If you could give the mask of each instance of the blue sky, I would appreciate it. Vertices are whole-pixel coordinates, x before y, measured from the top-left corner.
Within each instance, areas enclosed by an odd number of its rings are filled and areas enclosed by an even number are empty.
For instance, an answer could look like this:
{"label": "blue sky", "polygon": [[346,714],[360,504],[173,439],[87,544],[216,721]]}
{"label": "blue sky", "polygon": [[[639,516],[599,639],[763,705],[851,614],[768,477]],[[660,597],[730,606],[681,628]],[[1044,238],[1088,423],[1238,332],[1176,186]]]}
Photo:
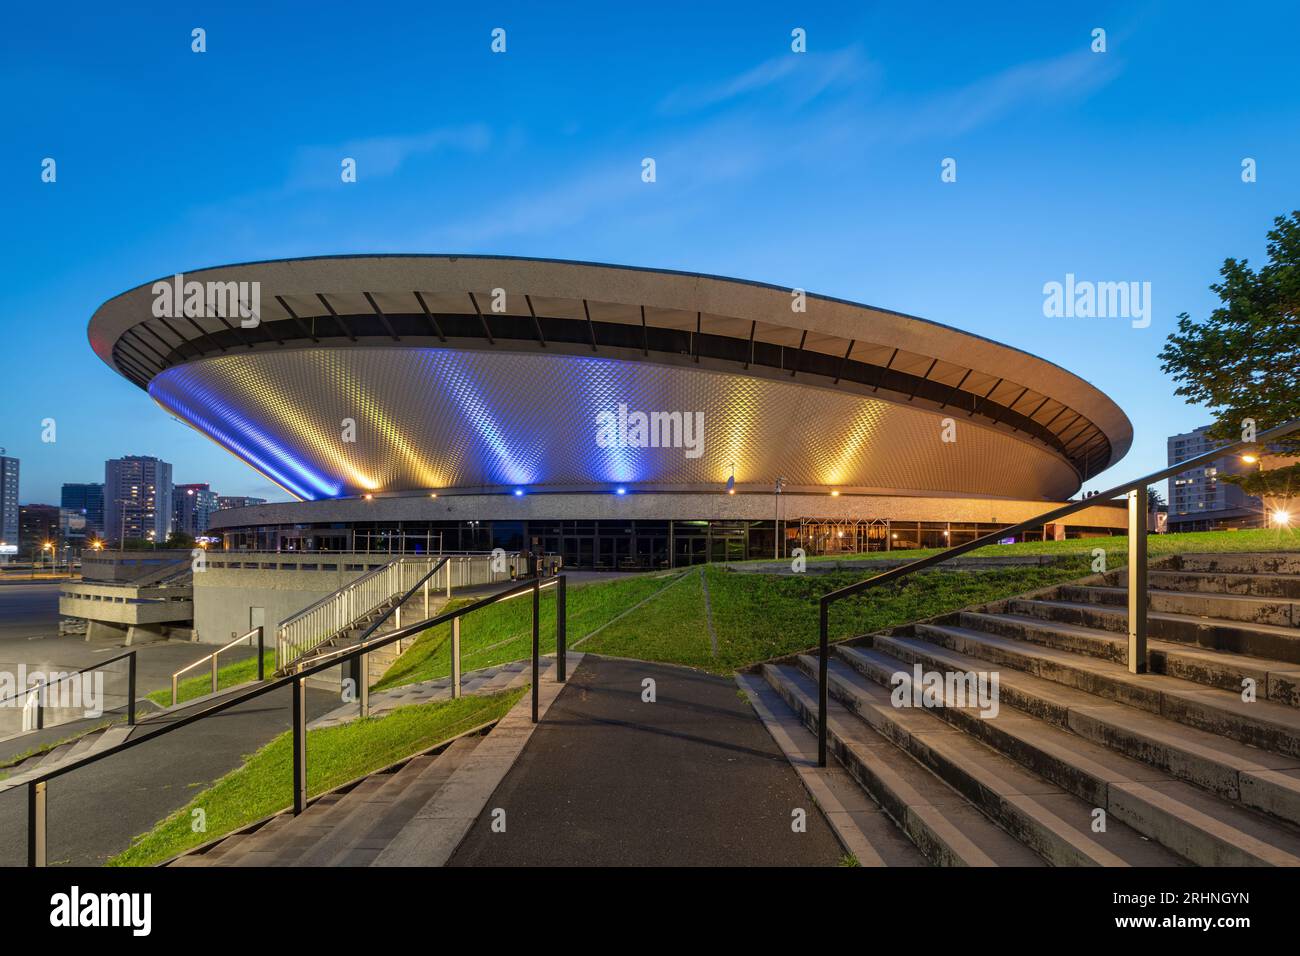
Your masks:
{"label": "blue sky", "polygon": [[[5,255],[0,259],[1,445],[22,459],[22,501],[56,501],[61,482],[101,480],[104,458],[154,453],[174,463],[176,481],[210,481],[219,492],[285,498],[275,486],[161,410],[92,355],[84,335],[89,316],[105,299],[151,278],[226,262],[333,253],[448,252],[546,256],[692,270],[795,286],[930,318],[1014,345],[1065,366],[1109,393],[1134,421],[1134,451],[1099,484],[1164,465],[1166,436],[1210,420],[1175,397],[1155,358],[1180,311],[1203,317],[1216,301],[1207,288],[1227,255],[1261,261],[1272,217],[1300,206],[1300,103],[1294,80],[1300,8],[1293,4],[1098,3],[970,4],[480,4],[468,13],[443,3],[184,4],[173,1],[104,14],[99,4],[7,5],[0,30],[0,89],[5,111],[0,170]],[[1042,286],[1069,273],[1091,280],[1151,282],[1154,321],[1143,330],[1122,319],[1045,319]],[[358,159],[359,182],[344,186],[337,175],[341,156]],[[191,28],[207,29],[207,53],[190,52]],[[807,30],[808,53],[790,53],[792,28]],[[489,52],[492,28],[507,30],[507,53]],[[1090,52],[1092,28],[1107,29],[1107,53]],[[57,183],[40,182],[42,158],[57,159]],[[1258,183],[1241,182],[1242,158],[1258,161]],[[944,157],[957,159],[957,183],[939,181]],[[656,158],[658,182],[640,182],[644,156]],[[57,442],[41,443],[42,418],[57,421]]]}

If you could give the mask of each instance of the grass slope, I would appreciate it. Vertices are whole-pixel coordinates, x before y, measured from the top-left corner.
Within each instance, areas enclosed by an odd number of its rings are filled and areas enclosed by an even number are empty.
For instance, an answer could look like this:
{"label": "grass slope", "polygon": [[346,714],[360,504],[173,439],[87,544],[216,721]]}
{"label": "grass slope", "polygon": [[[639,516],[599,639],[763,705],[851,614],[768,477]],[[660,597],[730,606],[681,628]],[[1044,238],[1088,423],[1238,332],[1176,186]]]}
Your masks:
{"label": "grass slope", "polygon": [[[462,619],[461,632],[462,673],[531,656],[532,598],[527,593],[481,610]],[[677,579],[681,572],[622,578],[569,588],[566,597],[568,646]],[[449,675],[451,626],[446,624],[424,631],[371,690],[379,690]],[[540,601],[539,643],[543,653],[555,651],[555,589],[543,590]],[[448,609],[464,606],[464,602],[453,602]]]}
{"label": "grass slope", "polygon": [[[753,663],[811,647],[817,643],[818,603],[821,594],[862,579],[861,572],[847,571],[815,576],[739,574],[710,565],[687,573],[688,577],[582,644],[583,651],[688,665],[723,674]],[[973,570],[930,571],[899,584],[887,585],[834,606],[831,615],[831,639],[874,631],[1078,578],[1090,572],[1083,557],[1051,565]],[[718,650],[713,654],[705,610],[705,584]]]}
{"label": "grass slope", "polygon": [[[519,690],[487,697],[473,696],[398,709],[387,715],[307,732],[308,796],[319,794],[444,741],[476,726],[503,716],[525,691]],[[111,866],[150,866],[292,805],[291,732],[283,733],[258,750],[240,767],[216,781],[184,807],[158,823],[151,831],[136,838],[127,850],[108,861]],[[206,814],[206,831],[194,833],[191,825],[197,808]]]}
{"label": "grass slope", "polygon": [[[1151,558],[1182,553],[1219,553],[1300,550],[1300,529],[1278,529],[1178,533],[1148,536],[1148,551]],[[1127,553],[1127,538],[1123,536],[1069,539],[1061,541],[1031,541],[1008,545],[990,545],[963,555],[985,557],[1015,555],[1061,555],[1090,554],[1093,549],[1102,548],[1107,551],[1110,567],[1118,567]],[[917,558],[939,553],[943,548],[899,550],[869,553],[810,556],[808,562],[844,560],[882,560]],[[762,558],[745,563],[761,563]]]}
{"label": "grass slope", "polygon": [[[257,663],[256,654],[219,668],[218,673],[218,690],[256,680],[257,676]],[[178,702],[185,702],[211,693],[211,671],[204,671],[200,675],[182,680],[178,686]],[[171,689],[167,687],[149,693],[147,698],[164,707],[171,705]],[[272,649],[264,651],[264,673],[269,677],[275,670],[275,653]]]}

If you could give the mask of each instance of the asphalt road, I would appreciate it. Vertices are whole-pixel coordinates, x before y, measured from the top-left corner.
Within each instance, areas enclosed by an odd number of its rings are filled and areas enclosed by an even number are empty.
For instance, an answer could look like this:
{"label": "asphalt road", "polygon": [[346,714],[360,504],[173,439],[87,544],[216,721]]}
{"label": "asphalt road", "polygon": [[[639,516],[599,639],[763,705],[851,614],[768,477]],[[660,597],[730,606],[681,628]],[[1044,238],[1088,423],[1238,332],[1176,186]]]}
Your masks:
{"label": "asphalt road", "polygon": [[[211,652],[212,646],[188,642],[168,641],[140,644],[128,649],[117,641],[87,641],[81,635],[58,636],[58,606],[59,582],[7,583],[0,585],[0,671],[17,675],[19,664],[24,664],[29,672],[70,671],[90,666],[134,648],[137,652],[137,695],[142,697],[152,690],[169,687],[171,673]],[[29,749],[37,738],[27,736],[4,738],[21,731],[20,703],[0,700],[0,758]],[[112,707],[124,701],[127,684],[126,660],[105,667],[104,689]],[[222,656],[224,664],[255,653],[254,649],[239,647]]]}
{"label": "asphalt road", "polygon": [[[130,839],[189,801],[197,789],[239,766],[243,758],[289,727],[290,691],[286,688],[51,781],[48,800],[49,861],[54,864],[98,865],[130,844]],[[0,671],[25,663],[29,669],[77,669],[123,652],[121,644],[57,636],[58,583],[0,585]],[[186,642],[159,642],[137,646],[139,695],[169,685],[171,672],[209,653],[212,647]],[[23,865],[26,860],[26,787],[0,793],[0,865]],[[67,728],[54,727],[39,735],[25,734],[0,741],[0,757],[27,750],[42,740],[66,737]],[[311,718],[337,706],[337,694],[321,690],[308,690],[308,708]],[[120,693],[126,679],[119,663],[110,667],[105,683],[109,694]],[[175,717],[160,716],[140,725],[139,734],[152,735]],[[18,718],[18,709],[0,706],[0,734]],[[254,651],[232,650],[231,658]]]}
{"label": "asphalt road", "polygon": [[[835,865],[844,852],[785,759],[732,680],[685,668],[587,655],[451,859],[449,865],[703,865]],[[506,810],[506,832],[492,833],[492,810]],[[792,810],[806,810],[806,833],[792,831]],[[643,679],[655,680],[656,702],[642,702]]]}
{"label": "asphalt road", "polygon": [[[98,866],[129,845],[131,838],[150,829],[156,822],[188,802],[198,790],[241,764],[246,756],[289,727],[291,692],[287,687],[54,779],[48,785],[48,859],[51,865]],[[26,865],[27,787],[19,787],[0,794],[0,866]],[[337,707],[337,695],[331,691],[308,689],[308,719]],[[138,728],[137,733],[151,737],[178,715],[156,716]],[[291,792],[291,767],[286,763],[286,793]]]}

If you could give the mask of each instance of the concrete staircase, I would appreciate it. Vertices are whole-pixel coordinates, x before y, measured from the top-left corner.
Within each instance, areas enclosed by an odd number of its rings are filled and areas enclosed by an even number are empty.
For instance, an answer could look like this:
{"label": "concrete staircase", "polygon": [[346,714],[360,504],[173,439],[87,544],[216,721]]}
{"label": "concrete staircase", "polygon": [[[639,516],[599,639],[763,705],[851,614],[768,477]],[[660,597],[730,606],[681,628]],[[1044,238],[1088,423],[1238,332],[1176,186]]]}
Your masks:
{"label": "concrete staircase", "polygon": [[100,750],[109,748],[125,741],[136,729],[124,723],[117,723],[102,729],[93,730],[74,740],[59,744],[44,752],[35,754],[5,771],[0,783],[0,793],[27,783],[30,779],[64,764]]}
{"label": "concrete staircase", "polygon": [[[359,643],[368,628],[385,615],[390,614],[368,639],[374,640],[397,629],[396,616],[389,613],[400,600],[400,595],[395,597],[375,608],[332,639],[324,643],[300,661],[303,666],[309,666],[314,659]],[[417,638],[399,640],[378,648],[369,654],[368,673],[370,686],[376,684],[388,669]],[[306,679],[309,685],[331,688],[339,687],[341,682],[341,668],[332,668]],[[424,617],[422,601],[413,601],[403,612],[407,623],[411,623],[413,613],[417,621]],[[430,596],[429,616],[439,614],[448,602],[445,596]]]}
{"label": "concrete staircase", "polygon": [[[491,727],[478,729],[316,798],[296,817],[285,811],[191,851],[165,864],[172,866],[298,866],[443,865],[477,818],[537,726],[531,723],[531,695],[525,694],[513,708]],[[529,686],[532,662],[517,662],[478,672],[474,689],[483,695]],[[542,658],[539,668],[539,716],[543,719],[562,686],[554,682],[555,658]],[[570,674],[581,665],[583,654],[568,654]],[[339,722],[338,715],[327,715],[314,726],[331,726]]]}
{"label": "concrete staircase", "polygon": [[274,817],[255,830],[235,833],[203,851],[185,855],[172,862],[171,866],[369,866],[416,814],[441,790],[485,738],[477,733],[457,738],[438,753],[418,755],[387,771],[368,776],[352,787],[321,796],[297,818],[286,812]]}
{"label": "concrete staircase", "polygon": [[[1125,666],[1126,632],[1124,574],[1117,572],[833,646],[829,668],[829,742],[842,768],[875,801],[933,865],[1300,865],[1300,554],[1183,555],[1151,565],[1150,674],[1132,675]],[[809,777],[817,715],[817,657],[803,654],[738,679],[806,781]],[[910,687],[917,664],[924,672],[997,674],[999,711],[990,717],[974,706],[896,707],[890,695],[898,683]],[[827,816],[859,857],[888,865],[890,854],[870,849],[881,840],[855,829],[852,813]]]}

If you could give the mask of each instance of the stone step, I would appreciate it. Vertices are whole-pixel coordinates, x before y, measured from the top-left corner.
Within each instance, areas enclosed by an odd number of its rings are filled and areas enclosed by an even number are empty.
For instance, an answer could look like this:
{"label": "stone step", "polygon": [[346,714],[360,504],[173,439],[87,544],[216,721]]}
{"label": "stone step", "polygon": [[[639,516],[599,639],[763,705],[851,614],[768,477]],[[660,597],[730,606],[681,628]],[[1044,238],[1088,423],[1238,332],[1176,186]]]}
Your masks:
{"label": "stone step", "polygon": [[[950,781],[969,778],[959,789],[977,794],[991,807],[1007,806],[1027,819],[1026,837],[1040,839],[1059,854],[1058,863],[1101,861],[1102,853],[1141,855],[1134,863],[1164,866],[1177,857],[1203,866],[1300,866],[1300,829],[1251,811],[1008,706],[1000,706],[996,715],[982,715],[978,707],[946,706],[930,708],[894,707],[889,687],[897,685],[911,697],[912,668],[884,650],[838,647],[831,671],[831,689],[840,699],[886,723],[893,721],[911,744],[918,734],[904,723],[918,713],[960,734],[962,739],[995,752],[1000,758],[1032,771],[1040,787],[1059,786],[1075,803],[1053,803],[1054,816],[1028,814],[1024,802],[1010,803],[1010,795],[1033,798],[1045,791],[1025,788],[1005,795],[994,789],[999,782],[988,759],[959,763],[952,754],[937,750],[927,761]],[[1091,833],[1094,809],[1106,811],[1106,833]],[[805,658],[802,666],[816,667],[815,659]],[[926,742],[945,740],[936,734],[926,736]],[[1163,851],[1167,859],[1159,862],[1155,851]],[[1090,837],[1098,847],[1083,842]]]}
{"label": "stone step", "polygon": [[360,821],[363,825],[357,833],[348,835],[344,845],[322,864],[330,866],[368,866],[419,811],[423,807],[432,800],[451,776],[470,756],[483,738],[475,735],[459,738],[421,770],[416,778],[390,802],[377,806]]}
{"label": "stone step", "polygon": [[300,816],[296,817],[287,812],[276,815],[256,830],[241,834],[234,834],[204,854],[210,861],[211,865],[222,866],[240,865],[241,861],[250,856],[257,860],[265,860],[281,850],[287,842],[296,838],[281,834],[282,830],[292,829],[298,838],[312,827],[342,799],[343,794],[326,794],[306,808]]}
{"label": "stone step", "polygon": [[[1295,823],[1300,823],[1300,757],[1277,755],[1015,670],[999,669],[999,702],[1220,795]],[[977,643],[964,629],[926,625],[918,638],[874,637],[874,647],[912,666],[919,662],[926,670],[978,672],[998,667],[995,663],[952,648]],[[847,648],[843,655],[852,662]]]}
{"label": "stone step", "polygon": [[63,762],[70,762],[78,759],[97,749],[97,745],[103,736],[104,731],[87,734],[73,743]]}
{"label": "stone step", "polygon": [[[1300,626],[1300,601],[1275,598],[1261,598],[1247,595],[1204,592],[1189,592],[1152,589],[1149,593],[1149,610],[1153,611],[1258,624],[1264,624],[1295,628]],[[1127,587],[1063,585],[1059,590],[1059,599],[1073,603],[1100,605],[1127,608]]]}
{"label": "stone step", "polygon": [[[1281,661],[1300,663],[1300,628],[1207,619],[1191,615],[1151,611],[1148,615],[1148,637]],[[1006,603],[1008,613],[1055,622],[1127,634],[1127,608],[1074,603],[1069,601],[1014,599]]]}
{"label": "stone step", "polygon": [[1285,552],[1252,552],[1178,555],[1170,563],[1171,568],[1186,571],[1259,575],[1300,575],[1300,552],[1293,551]]}
{"label": "stone step", "polygon": [[393,772],[372,775],[342,796],[329,813],[301,827],[291,827],[286,831],[278,849],[263,860],[240,861],[247,865],[320,865],[342,846],[346,845],[349,835],[363,829],[366,819],[380,807],[395,800],[435,758],[431,756],[417,755]]}
{"label": "stone step", "polygon": [[[1300,600],[1300,575],[1249,574],[1218,572],[1197,572],[1151,568],[1148,573],[1148,584],[1152,588],[1184,592],[1208,592],[1249,596],[1260,598],[1277,598]],[[1108,582],[1114,584],[1122,583],[1122,576],[1113,578],[1108,574]]]}
{"label": "stone step", "polygon": [[804,724],[800,717],[759,674],[736,674],[736,681],[760,719],[799,777],[807,792],[832,828],[843,847],[861,867],[905,866],[910,867],[928,866],[928,861],[894,821],[837,760],[828,760],[826,768],[817,766],[818,738]]}
{"label": "stone step", "polygon": [[[1263,698],[1247,704],[1238,693],[1217,689],[1163,674],[1130,674],[1125,665],[1031,642],[1019,636],[1035,622],[1006,615],[961,614],[962,646],[948,645],[964,653],[1169,718],[1176,721],[1284,755],[1300,757],[1300,710]],[[919,625],[918,631],[932,626]]]}
{"label": "stone step", "polygon": [[[1183,860],[1111,818],[1104,832],[1093,832],[1094,810],[1102,804],[1088,803],[968,734],[947,724],[938,713],[922,708],[895,706],[888,687],[868,679],[837,656],[829,662],[829,692],[881,734],[909,753],[973,803],[1008,832],[1054,866],[1164,866],[1181,864]],[[809,676],[816,672],[817,660],[805,654],[798,659]],[[902,665],[896,660],[892,672]]]}
{"label": "stone step", "polygon": [[276,819],[286,818],[287,823],[275,830],[264,829],[255,845],[246,845],[237,857],[220,862],[222,866],[283,866],[291,864],[332,831],[353,812],[359,800],[383,787],[394,776],[390,774],[373,774],[343,793],[327,793],[296,817],[289,813],[281,813]]}
{"label": "stone step", "polygon": [[[1043,859],[987,818],[970,801],[834,700],[828,702],[828,745],[848,771],[933,864],[944,866],[1044,866]],[[764,665],[763,677],[807,726],[817,727],[817,685],[797,668],[783,665]]]}
{"label": "stone step", "polygon": [[[1254,680],[1257,696],[1300,708],[1300,664],[1217,651],[1165,641],[1148,639],[1148,658],[1151,671],[1238,693],[1244,689],[1246,679]],[[965,612],[958,616],[962,627],[1123,664],[1127,664],[1127,635],[1078,625],[1055,623],[1021,615]]]}

